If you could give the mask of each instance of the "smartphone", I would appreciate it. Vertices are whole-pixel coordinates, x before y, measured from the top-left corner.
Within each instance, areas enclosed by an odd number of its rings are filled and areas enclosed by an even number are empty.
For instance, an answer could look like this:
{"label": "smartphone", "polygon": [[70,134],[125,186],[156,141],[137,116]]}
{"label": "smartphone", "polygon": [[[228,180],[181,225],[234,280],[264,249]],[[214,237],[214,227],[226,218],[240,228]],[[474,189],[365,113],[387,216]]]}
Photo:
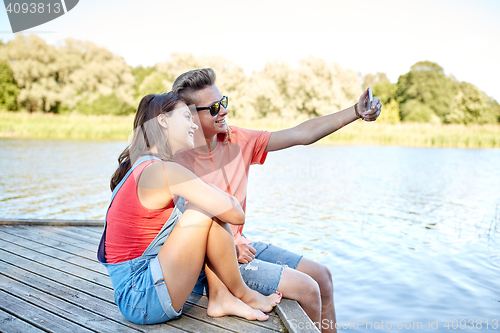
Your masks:
{"label": "smartphone", "polygon": [[370,110],[373,98],[372,93],[371,87],[369,87],[368,90],[368,100],[366,105],[365,106],[365,110]]}

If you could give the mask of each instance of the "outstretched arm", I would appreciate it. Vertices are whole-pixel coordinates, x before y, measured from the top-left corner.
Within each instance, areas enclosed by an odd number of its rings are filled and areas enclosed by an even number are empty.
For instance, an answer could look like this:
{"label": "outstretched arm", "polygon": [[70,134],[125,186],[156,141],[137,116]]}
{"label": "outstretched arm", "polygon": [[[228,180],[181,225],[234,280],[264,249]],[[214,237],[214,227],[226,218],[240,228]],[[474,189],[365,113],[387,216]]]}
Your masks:
{"label": "outstretched arm", "polygon": [[[279,150],[291,147],[297,145],[309,145],[330,134],[350,123],[360,118],[356,113],[354,105],[348,108],[332,114],[311,119],[304,122],[295,127],[275,132],[272,133],[266,148],[266,152]],[[361,96],[357,104],[357,110],[360,116],[366,121],[372,121],[376,120],[380,113],[381,105],[379,98],[373,97],[372,108],[365,111],[365,105],[368,97],[368,93],[366,90]]]}

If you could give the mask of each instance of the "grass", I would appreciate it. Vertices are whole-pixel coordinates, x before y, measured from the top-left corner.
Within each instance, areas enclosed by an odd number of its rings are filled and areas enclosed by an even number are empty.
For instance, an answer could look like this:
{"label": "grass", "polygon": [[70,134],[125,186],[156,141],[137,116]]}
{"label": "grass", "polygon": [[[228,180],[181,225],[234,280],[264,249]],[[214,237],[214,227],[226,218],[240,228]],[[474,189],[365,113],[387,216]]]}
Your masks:
{"label": "grass", "polygon": [[126,140],[129,134],[132,130],[133,116],[123,116],[99,115],[101,116],[73,114],[61,115],[37,113],[30,114],[25,112],[12,112],[0,111],[0,137],[7,138],[28,138],[51,139],[91,139]]}
{"label": "grass", "polygon": [[[394,125],[379,123],[368,123],[357,121],[318,142],[321,144],[356,145],[383,145],[425,147],[494,148],[500,148],[500,124],[472,125],[450,124],[445,125],[433,124],[403,123]],[[62,115],[0,111],[0,138],[28,138],[51,139],[86,139],[127,140],[132,128],[133,116],[113,116],[109,115],[89,116],[74,114]],[[250,121],[229,119],[229,124],[248,128],[272,131],[280,130],[297,125],[301,121],[293,122],[266,119]]]}

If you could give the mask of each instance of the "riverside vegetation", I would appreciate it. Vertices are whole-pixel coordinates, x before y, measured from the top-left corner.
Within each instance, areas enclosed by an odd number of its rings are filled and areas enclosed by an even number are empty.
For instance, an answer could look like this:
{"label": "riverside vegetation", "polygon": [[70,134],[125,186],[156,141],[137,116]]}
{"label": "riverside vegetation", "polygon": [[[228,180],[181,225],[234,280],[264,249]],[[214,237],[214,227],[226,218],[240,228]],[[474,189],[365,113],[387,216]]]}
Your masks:
{"label": "riverside vegetation", "polygon": [[263,70],[246,75],[240,66],[222,57],[195,57],[190,54],[173,53],[168,60],[151,67],[130,67],[123,59],[106,49],[89,42],[68,39],[55,46],[49,45],[37,35],[19,35],[7,43],[0,42],[0,111],[0,128],[0,137],[99,139],[126,139],[131,129],[132,119],[129,115],[133,114],[140,98],[148,93],[162,93],[170,90],[172,83],[178,75],[193,68],[212,67],[218,75],[217,84],[223,94],[230,96],[229,120],[231,124],[271,130],[286,128],[307,119],[328,114],[354,104],[363,90],[370,86],[384,105],[382,114],[375,124],[355,123],[324,139],[321,143],[339,143],[458,147],[499,147],[500,105],[496,100],[488,96],[471,83],[458,81],[451,75],[445,75],[443,67],[430,61],[421,61],[412,65],[409,72],[400,76],[395,84],[390,82],[384,73],[364,75],[319,58],[311,57],[301,60],[298,66],[276,61],[267,63]]}
{"label": "riverside vegetation", "polygon": [[[442,124],[408,123],[401,122],[396,124],[382,123],[366,123],[358,121],[317,142],[322,144],[386,145],[420,147],[450,147],[473,148],[500,148],[500,124]],[[60,139],[123,140],[127,140],[132,130],[133,115],[122,116],[110,115],[82,115],[77,113],[61,115],[54,114],[0,111],[0,138]],[[229,124],[243,127],[273,131],[282,129],[297,125],[301,121],[289,121],[264,119],[254,120],[228,119]]]}

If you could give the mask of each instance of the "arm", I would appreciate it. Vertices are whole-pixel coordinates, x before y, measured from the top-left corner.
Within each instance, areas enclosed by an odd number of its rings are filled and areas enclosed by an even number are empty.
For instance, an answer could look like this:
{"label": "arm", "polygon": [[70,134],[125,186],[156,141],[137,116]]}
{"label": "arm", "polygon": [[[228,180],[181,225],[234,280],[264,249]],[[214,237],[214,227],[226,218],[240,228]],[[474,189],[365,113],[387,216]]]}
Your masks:
{"label": "arm", "polygon": [[182,196],[191,204],[196,206],[211,216],[216,217],[225,222],[232,224],[244,224],[245,216],[243,211],[238,201],[232,196],[213,186],[208,185],[191,172],[177,163],[171,162],[158,162],[152,164],[145,168],[140,177],[138,189],[139,197],[144,206],[143,201],[151,202],[156,201],[160,207],[164,207],[171,201],[174,196]]}
{"label": "arm", "polygon": [[[266,148],[266,152],[279,150],[291,147],[297,145],[309,145],[347,125],[360,118],[355,111],[355,107],[352,106],[348,108],[332,114],[311,119],[304,122],[295,127],[275,132],[272,133]],[[362,112],[368,95],[366,90],[361,96],[357,104],[357,109],[365,121],[372,121],[376,119],[380,113],[381,105],[378,98],[374,98],[372,104],[372,109]]]}

